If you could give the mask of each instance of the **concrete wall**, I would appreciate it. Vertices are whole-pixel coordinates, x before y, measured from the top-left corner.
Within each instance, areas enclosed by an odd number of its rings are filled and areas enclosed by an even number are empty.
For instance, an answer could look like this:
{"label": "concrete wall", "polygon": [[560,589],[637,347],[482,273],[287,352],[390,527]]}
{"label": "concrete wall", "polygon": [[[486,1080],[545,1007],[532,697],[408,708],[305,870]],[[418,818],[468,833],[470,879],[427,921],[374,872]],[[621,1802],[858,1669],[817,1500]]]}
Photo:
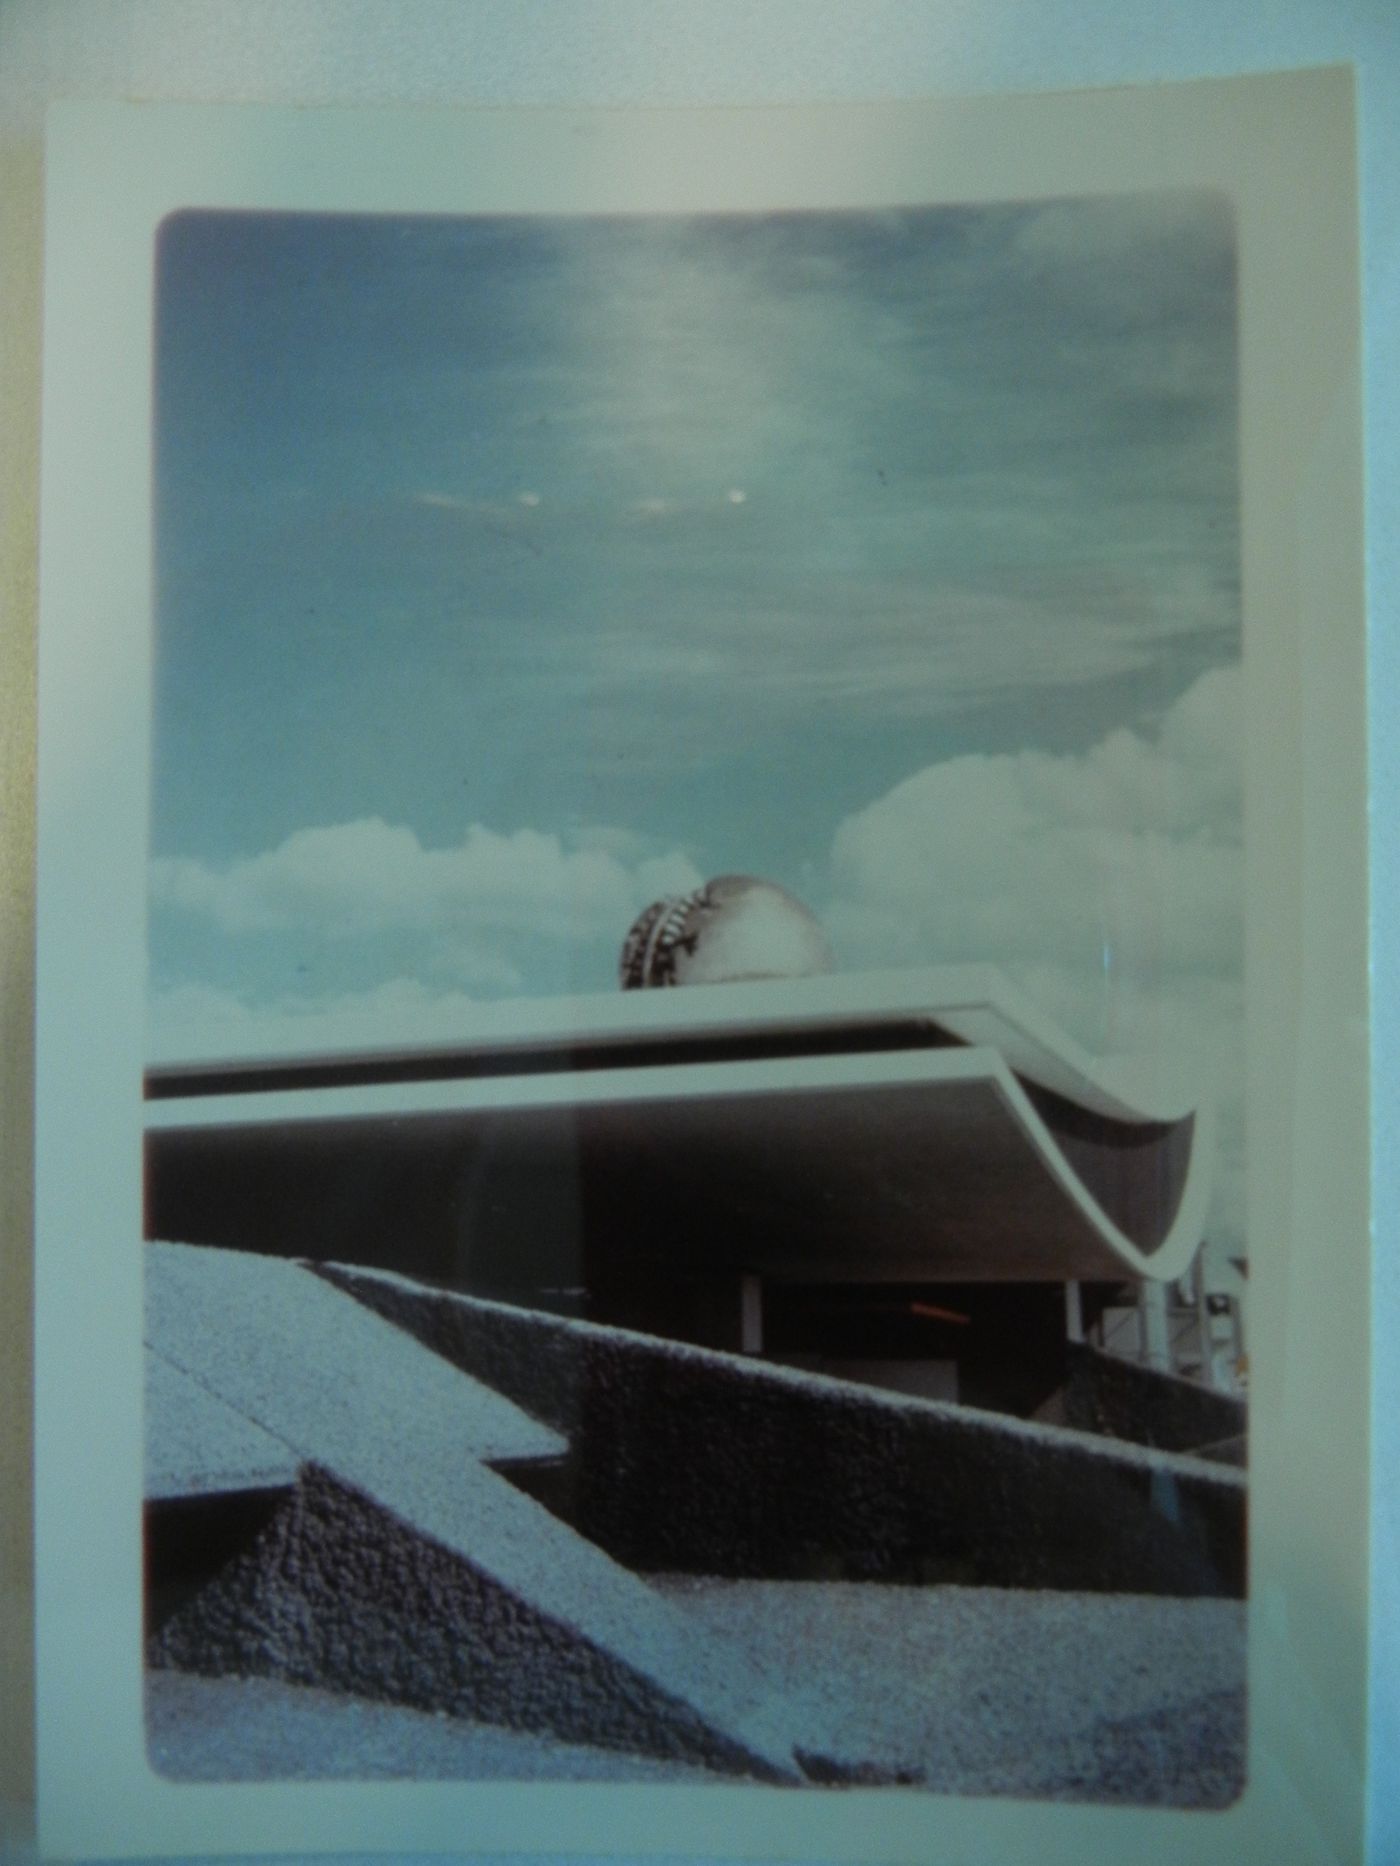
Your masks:
{"label": "concrete wall", "polygon": [[431,1290],[388,1275],[320,1265],[319,1272],[569,1438],[571,1454],[547,1476],[521,1477],[533,1494],[628,1567],[736,1576],[934,1581],[1187,1595],[1239,1595],[1245,1586],[1245,1488],[1239,1474],[1167,1453],[947,1405],[907,1400],[776,1367]]}
{"label": "concrete wall", "polygon": [[1085,1344],[1070,1343],[1067,1350],[1067,1380],[1064,1398],[1064,1422],[1075,1428],[1165,1449],[1191,1451],[1244,1441],[1248,1410],[1241,1400],[1169,1374],[1136,1365]]}
{"label": "concrete wall", "polygon": [[660,1686],[453,1551],[421,1535],[361,1493],[313,1467],[256,1539],[155,1629],[147,1646],[150,1663],[211,1675],[274,1677],[616,1749],[686,1759],[767,1781],[796,1780],[796,1769],[775,1767]]}

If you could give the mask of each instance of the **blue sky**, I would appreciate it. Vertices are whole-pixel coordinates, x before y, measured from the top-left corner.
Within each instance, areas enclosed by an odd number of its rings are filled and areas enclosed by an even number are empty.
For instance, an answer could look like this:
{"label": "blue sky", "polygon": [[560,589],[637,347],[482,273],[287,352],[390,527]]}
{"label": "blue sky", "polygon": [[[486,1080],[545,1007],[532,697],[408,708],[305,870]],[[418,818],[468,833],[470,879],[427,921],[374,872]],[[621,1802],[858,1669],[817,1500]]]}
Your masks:
{"label": "blue sky", "polygon": [[[1196,1001],[1237,984],[1238,781],[1228,685],[1240,651],[1233,234],[1227,206],[1210,195],[1152,195],[1017,206],[680,219],[450,219],[180,214],[161,229],[157,287],[157,663],[153,757],[151,979],[156,1010],[224,1013],[609,988],[629,916],[654,895],[724,870],[768,874],[810,901],[849,966],[994,958],[1032,974],[1087,1041],[1111,1041],[1137,1018],[1128,981],[1177,978]],[[1214,946],[1201,950],[1198,903],[1209,895]]]}

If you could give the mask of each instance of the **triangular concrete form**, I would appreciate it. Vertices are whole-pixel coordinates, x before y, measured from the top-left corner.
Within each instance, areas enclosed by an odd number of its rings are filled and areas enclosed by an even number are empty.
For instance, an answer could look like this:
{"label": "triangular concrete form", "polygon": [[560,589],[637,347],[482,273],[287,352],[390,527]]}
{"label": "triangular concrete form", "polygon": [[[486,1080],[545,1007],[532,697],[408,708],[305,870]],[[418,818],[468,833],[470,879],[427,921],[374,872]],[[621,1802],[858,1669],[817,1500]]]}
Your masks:
{"label": "triangular concrete form", "polygon": [[299,1476],[302,1462],[286,1445],[216,1396],[209,1388],[150,1347],[145,1348],[146,1461],[145,1496],[150,1503],[292,1488]]}
{"label": "triangular concrete form", "polygon": [[388,1272],[325,1264],[316,1270],[422,1340],[425,1345],[554,1426],[571,1442],[571,1467],[554,1487],[579,1530],[633,1569],[761,1578],[894,1580],[1158,1595],[1236,1597],[1244,1593],[1246,1477],[1241,1471],[1185,1453],[868,1387],[783,1366],[458,1294]]}
{"label": "triangular concrete form", "polygon": [[[498,1474],[485,1461],[551,1460],[566,1448],[558,1435],[323,1279],[286,1260],[180,1245],[147,1246],[147,1340],[163,1359],[219,1402],[221,1431],[230,1408],[303,1464],[301,1482],[259,1537],[151,1634],[152,1661],[203,1670],[259,1672],[550,1732],[565,1739],[687,1758],[771,1781],[800,1780],[788,1735],[791,1706],[768,1703],[740,1654],[697,1643],[691,1620]],[[171,1457],[157,1445],[150,1456],[153,1474],[168,1469]]]}

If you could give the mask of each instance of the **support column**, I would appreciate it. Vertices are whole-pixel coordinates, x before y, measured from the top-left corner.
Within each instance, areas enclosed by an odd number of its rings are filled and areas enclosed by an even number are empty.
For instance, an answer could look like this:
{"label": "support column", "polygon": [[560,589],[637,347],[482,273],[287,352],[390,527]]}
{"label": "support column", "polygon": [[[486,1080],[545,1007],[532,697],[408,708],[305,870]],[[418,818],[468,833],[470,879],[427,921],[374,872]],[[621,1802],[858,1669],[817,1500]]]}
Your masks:
{"label": "support column", "polygon": [[1138,1307],[1143,1337],[1143,1357],[1145,1365],[1158,1371],[1173,1372],[1167,1306],[1167,1286],[1161,1282],[1145,1281],[1139,1287]]}
{"label": "support column", "polygon": [[763,1349],[763,1325],[762,1284],[759,1276],[752,1273],[742,1273],[740,1279],[740,1352],[747,1354],[761,1354]]}
{"label": "support column", "polygon": [[1065,1309],[1066,1337],[1070,1342],[1082,1343],[1084,1339],[1083,1315],[1080,1286],[1078,1280],[1069,1280],[1065,1286]]}
{"label": "support column", "polygon": [[1200,1349],[1200,1377],[1203,1384],[1218,1391],[1221,1384],[1217,1376],[1213,1336],[1204,1269],[1204,1245],[1193,1264],[1197,1326]]}

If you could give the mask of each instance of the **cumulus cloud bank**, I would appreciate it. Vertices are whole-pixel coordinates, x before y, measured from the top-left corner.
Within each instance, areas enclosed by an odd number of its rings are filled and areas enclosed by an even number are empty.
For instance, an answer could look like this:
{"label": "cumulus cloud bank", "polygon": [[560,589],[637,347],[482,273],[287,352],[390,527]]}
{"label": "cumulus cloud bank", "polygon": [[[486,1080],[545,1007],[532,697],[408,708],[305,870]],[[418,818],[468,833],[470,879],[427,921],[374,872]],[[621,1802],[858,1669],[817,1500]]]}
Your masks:
{"label": "cumulus cloud bank", "polygon": [[268,1016],[313,1018],[325,1021],[360,1017],[465,1018],[477,1001],[466,991],[435,988],[419,978],[391,977],[363,991],[283,992],[268,1002],[251,1003],[237,992],[188,982],[152,992],[147,1016],[151,1031],[248,1023]]}
{"label": "cumulus cloud bank", "polygon": [[1237,1240],[1242,1228],[1243,1116],[1242,850],[1239,751],[1240,672],[1227,667],[1203,675],[1169,710],[1154,733],[1117,730],[1083,755],[1017,754],[961,757],[926,767],[839,825],[833,840],[827,924],[845,968],[984,961],[998,964],[1093,1052],[1187,1057],[1206,1078],[1219,1099],[1222,1130],[1216,1230]]}
{"label": "cumulus cloud bank", "polygon": [[228,934],[309,929],[329,937],[353,937],[401,930],[517,934],[572,940],[615,935],[656,894],[697,887],[703,877],[682,854],[640,855],[608,831],[584,832],[569,847],[559,836],[526,829],[505,835],[476,823],[453,848],[426,848],[412,829],[373,817],[342,824],[298,830],[273,849],[219,868],[188,858],[159,858],[151,864],[151,903],[205,916]]}
{"label": "cumulus cloud bank", "polygon": [[926,767],[838,826],[833,845],[831,927],[849,964],[889,964],[957,959],[1044,960],[1049,953],[1092,974],[1109,952],[1159,967],[1228,968],[1237,963],[1240,902],[1240,826],[1236,670],[1217,670],[1202,677],[1169,711],[1155,739],[1119,729],[1081,757],[1030,752],[997,756],[969,755]]}
{"label": "cumulus cloud bank", "polygon": [[[1239,759],[1240,669],[1223,667],[1198,678],[1152,729],[1116,730],[1082,754],[961,755],[920,769],[836,827],[825,882],[812,893],[844,970],[977,961],[997,964],[1091,1052],[1137,1056],[1190,1063],[1218,1099],[1221,1128],[1214,1236],[1235,1248],[1243,1235],[1243,1126],[1242,835]],[[428,848],[411,828],[373,817],[295,832],[273,849],[221,866],[175,857],[152,863],[152,907],[198,920],[225,936],[287,933],[366,952],[387,936],[398,961],[382,950],[356,988],[261,993],[259,1004],[211,984],[172,983],[152,994],[155,1019],[365,1011],[413,1013],[468,1004],[465,993],[529,990],[516,963],[527,943],[611,954],[636,913],[654,898],[695,888],[704,879],[685,853],[662,851],[627,829],[597,825],[562,836],[526,828],[508,834],[474,823],[455,846]],[[432,948],[426,974],[413,971],[413,940]],[[581,989],[566,964],[554,989]]]}
{"label": "cumulus cloud bank", "polygon": [[152,1029],[233,1023],[251,1017],[458,1016],[473,999],[597,988],[611,979],[623,933],[641,908],[660,895],[691,890],[704,879],[685,854],[664,851],[628,830],[596,825],[562,836],[526,829],[505,834],[475,823],[453,847],[427,847],[410,827],[373,817],[295,831],[274,848],[220,866],[191,858],[156,858],[150,869],[150,905],[167,930],[194,943],[153,975],[148,1011]]}

